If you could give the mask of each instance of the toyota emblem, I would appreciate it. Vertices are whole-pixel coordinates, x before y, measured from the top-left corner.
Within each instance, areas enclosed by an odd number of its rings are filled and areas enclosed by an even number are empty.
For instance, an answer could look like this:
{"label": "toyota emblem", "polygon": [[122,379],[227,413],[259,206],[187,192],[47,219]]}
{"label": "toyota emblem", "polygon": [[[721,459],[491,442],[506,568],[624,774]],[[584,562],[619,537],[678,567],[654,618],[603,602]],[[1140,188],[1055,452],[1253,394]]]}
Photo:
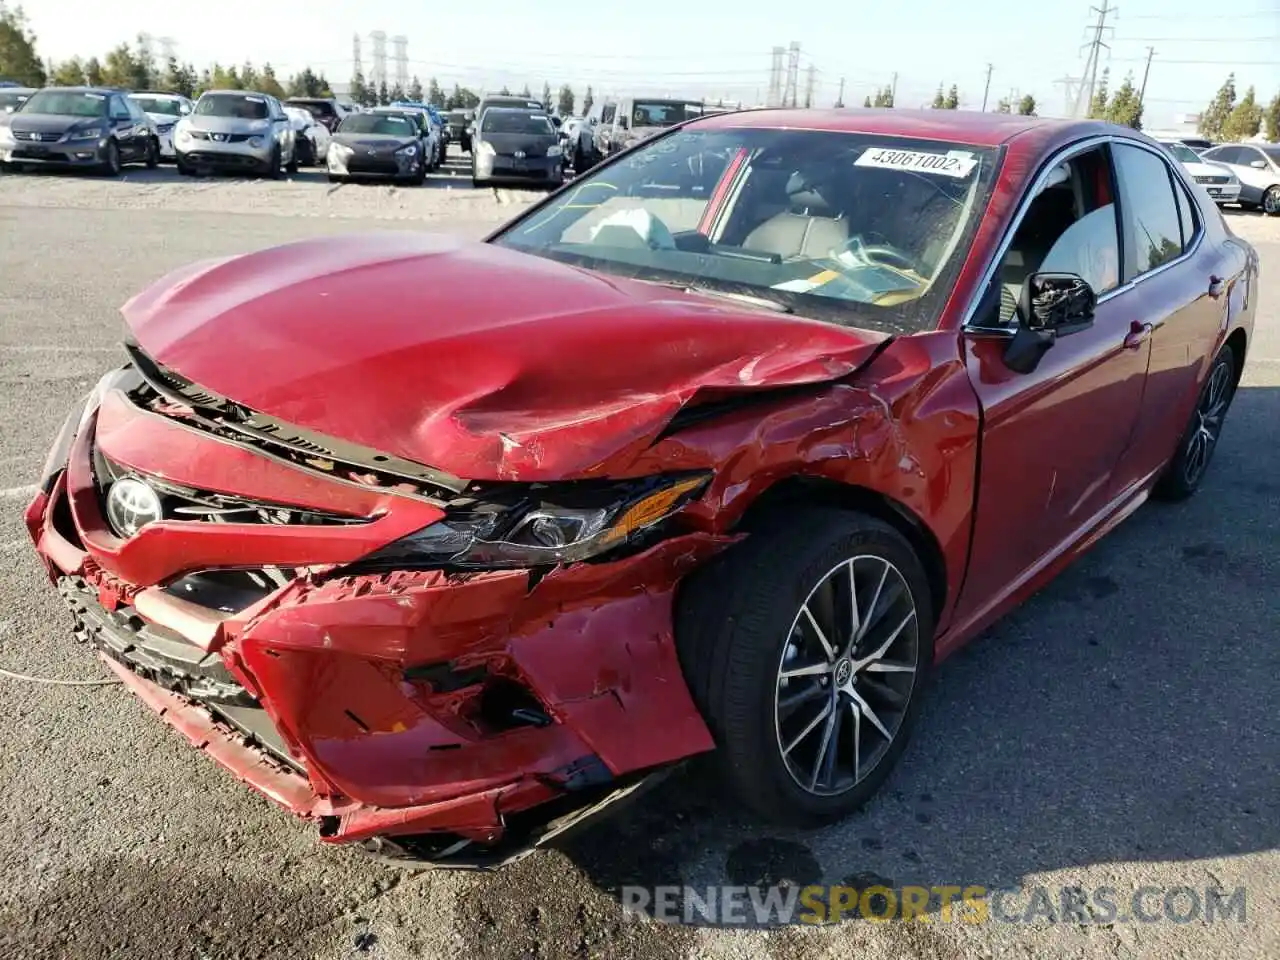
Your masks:
{"label": "toyota emblem", "polygon": [[517,159],[525,159],[526,155],[525,151],[521,150],[516,150],[514,153],[514,157]]}
{"label": "toyota emblem", "polygon": [[162,519],[163,513],[159,494],[150,486],[141,480],[131,477],[124,477],[111,484],[106,500],[106,507],[108,519],[116,533],[125,538],[131,537],[147,524]]}

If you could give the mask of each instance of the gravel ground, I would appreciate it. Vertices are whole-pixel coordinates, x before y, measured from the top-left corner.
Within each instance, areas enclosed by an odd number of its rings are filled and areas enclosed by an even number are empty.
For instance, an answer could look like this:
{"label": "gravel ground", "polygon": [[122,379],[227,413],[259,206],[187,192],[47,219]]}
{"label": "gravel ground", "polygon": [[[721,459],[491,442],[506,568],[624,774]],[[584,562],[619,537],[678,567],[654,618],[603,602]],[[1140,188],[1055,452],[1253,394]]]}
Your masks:
{"label": "gravel ground", "polygon": [[[1280,725],[1276,711],[1280,463],[1280,220],[1232,213],[1232,226],[1257,244],[1265,262],[1258,331],[1246,376],[1204,493],[1186,506],[1145,508],[1047,589],[940,670],[911,749],[877,801],[840,827],[814,832],[777,831],[716,807],[696,773],[677,777],[636,806],[568,844],[492,874],[402,873],[318,844],[312,833],[232,781],[117,687],[37,687],[0,679],[0,944],[7,956],[75,958],[616,957],[786,958],[1169,957],[1277,957],[1280,953],[1275,878],[1280,872]],[[331,187],[306,174],[286,183],[190,182],[164,171],[132,173],[119,182],[45,176],[0,179],[0,667],[64,679],[98,676],[25,542],[19,513],[65,409],[118,354],[118,305],[141,286],[182,262],[323,233],[421,225],[477,237],[529,197],[450,187],[458,178],[439,176],[426,188]],[[928,885],[1113,886],[1123,898],[1141,885],[1248,887],[1246,922],[1079,924],[870,923],[764,931],[626,921],[617,906],[620,885],[869,881]]]}

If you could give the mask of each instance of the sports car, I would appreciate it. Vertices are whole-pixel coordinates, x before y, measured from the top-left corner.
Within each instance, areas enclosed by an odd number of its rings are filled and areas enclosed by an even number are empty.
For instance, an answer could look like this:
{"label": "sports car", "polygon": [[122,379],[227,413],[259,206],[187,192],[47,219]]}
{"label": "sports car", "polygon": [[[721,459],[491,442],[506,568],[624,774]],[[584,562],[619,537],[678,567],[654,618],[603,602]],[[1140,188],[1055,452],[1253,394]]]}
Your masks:
{"label": "sports car", "polygon": [[609,159],[479,242],[401,231],[316,239],[190,265],[138,293],[121,309],[130,331],[121,360],[66,418],[24,519],[80,636],[142,701],[235,776],[315,826],[323,842],[354,844],[387,857],[454,865],[502,864],[612,809],[688,759],[711,764],[726,796],[775,821],[806,826],[846,817],[878,790],[905,749],[932,670],[1150,499],[1183,500],[1202,488],[1248,353],[1258,295],[1258,256],[1156,140],[1108,123],[944,111],[757,110],[694,118]]}

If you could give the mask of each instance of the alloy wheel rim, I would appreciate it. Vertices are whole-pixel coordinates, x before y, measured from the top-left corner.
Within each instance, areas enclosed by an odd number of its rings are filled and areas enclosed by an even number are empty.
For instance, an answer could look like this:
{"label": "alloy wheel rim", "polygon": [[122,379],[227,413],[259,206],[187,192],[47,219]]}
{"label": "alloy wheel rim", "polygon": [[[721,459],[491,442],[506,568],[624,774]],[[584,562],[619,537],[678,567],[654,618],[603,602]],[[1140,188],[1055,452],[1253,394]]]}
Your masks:
{"label": "alloy wheel rim", "polygon": [[1280,190],[1273,188],[1268,190],[1264,198],[1264,210],[1269,214],[1274,214],[1280,211]]}
{"label": "alloy wheel rim", "polygon": [[1215,449],[1230,398],[1230,371],[1226,363],[1219,363],[1214,368],[1196,411],[1196,426],[1188,442],[1184,465],[1184,478],[1189,486],[1196,484],[1203,475]]}
{"label": "alloy wheel rim", "polygon": [[838,563],[820,579],[796,613],[781,654],[775,684],[775,732],[778,749],[790,776],[800,788],[815,796],[835,796],[855,788],[878,766],[900,732],[914,690],[919,650],[918,616],[914,599],[902,572],[888,560],[874,555],[860,555]]}

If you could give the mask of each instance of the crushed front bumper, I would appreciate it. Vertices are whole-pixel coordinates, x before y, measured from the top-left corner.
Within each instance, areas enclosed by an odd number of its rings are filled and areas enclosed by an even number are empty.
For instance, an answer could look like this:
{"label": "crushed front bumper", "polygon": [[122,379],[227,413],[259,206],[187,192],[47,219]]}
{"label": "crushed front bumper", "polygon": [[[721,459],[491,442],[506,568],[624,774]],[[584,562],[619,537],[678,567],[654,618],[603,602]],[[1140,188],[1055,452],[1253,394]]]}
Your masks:
{"label": "crushed front bumper", "polygon": [[[324,842],[357,842],[399,859],[470,866],[506,862],[636,794],[655,772],[714,746],[680,672],[672,634],[672,601],[678,578],[729,542],[707,534],[686,534],[615,562],[564,566],[537,577],[524,570],[456,575],[434,570],[344,577],[332,564],[300,569],[292,580],[243,604],[206,601],[190,584],[215,564],[199,541],[226,542],[227,565],[277,561],[281,534],[246,530],[238,541],[223,541],[229,524],[153,524],[130,539],[166,554],[167,567],[154,565],[124,544],[108,550],[81,462],[96,445],[115,457],[146,448],[156,470],[185,481],[183,463],[199,463],[206,444],[229,457],[225,444],[192,431],[185,444],[122,412],[120,394],[79,418],[79,436],[61,436],[51,458],[56,468],[26,512],[28,531],[74,617],[78,636],[91,643],[135,694],[233,774],[285,808],[317,825]],[[192,558],[195,572],[174,567],[171,546]],[[157,537],[164,526],[184,526],[185,541]],[[261,477],[295,468],[264,460]]]}

